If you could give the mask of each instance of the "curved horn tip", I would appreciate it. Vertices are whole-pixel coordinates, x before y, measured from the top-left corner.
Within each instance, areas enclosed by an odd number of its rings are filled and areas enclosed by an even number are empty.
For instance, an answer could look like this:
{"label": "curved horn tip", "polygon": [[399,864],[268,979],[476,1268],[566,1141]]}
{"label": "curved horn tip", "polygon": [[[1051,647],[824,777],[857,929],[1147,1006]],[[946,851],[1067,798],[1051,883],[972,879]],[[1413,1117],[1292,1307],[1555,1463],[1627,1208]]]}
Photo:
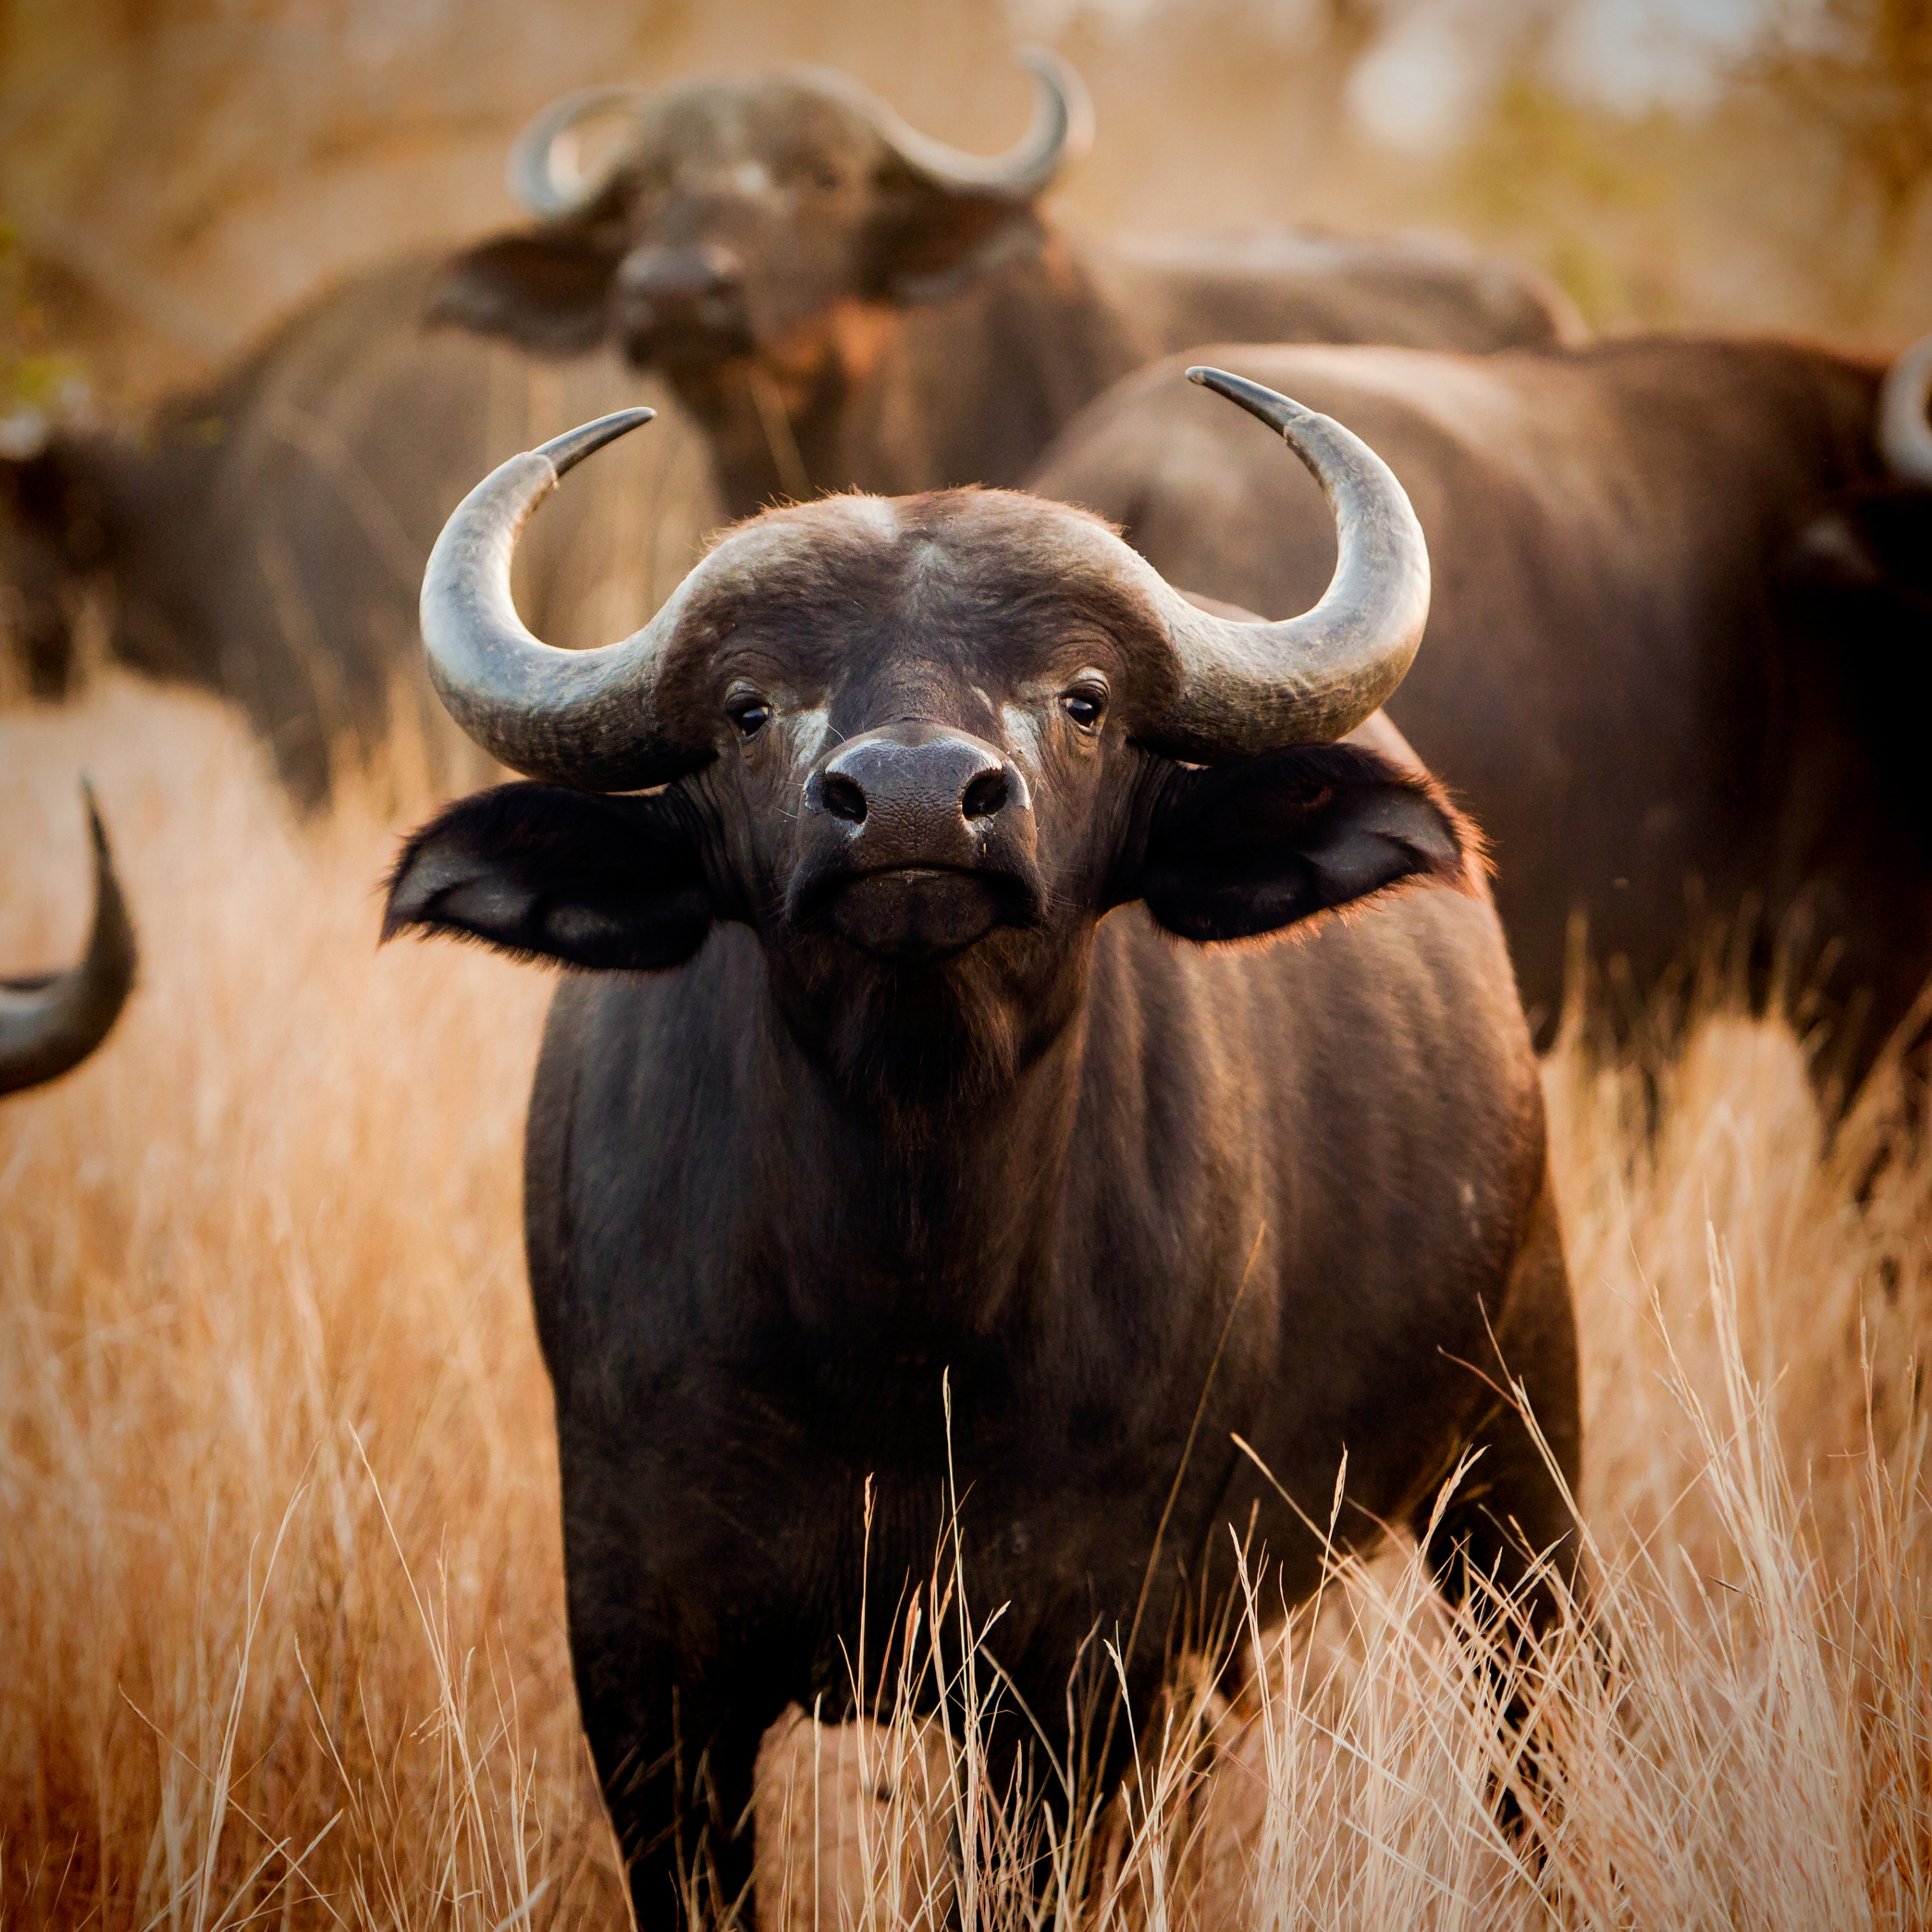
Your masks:
{"label": "curved horn tip", "polygon": [[1018,63],[1057,93],[1065,121],[1059,160],[1063,166],[1078,161],[1090,151],[1094,140],[1095,118],[1091,94],[1078,72],[1064,56],[1045,45],[1030,43],[1020,45],[1014,50]]}
{"label": "curved horn tip", "polygon": [[557,220],[586,208],[604,190],[611,171],[565,185],[559,184],[553,166],[558,140],[587,116],[627,106],[635,118],[650,89],[623,83],[579,88],[535,112],[510,147],[510,158],[504,166],[504,187],[510,190],[510,198],[541,220]]}
{"label": "curved horn tip", "polygon": [[1876,430],[1880,448],[1888,468],[1900,482],[1922,486],[1932,485],[1932,421],[1928,421],[1928,404],[1932,404],[1932,332],[1913,342],[1895,358],[1886,371],[1880,388]]}
{"label": "curved horn tip", "polygon": [[506,166],[505,182],[509,194],[528,212],[542,219],[555,219],[578,212],[599,193],[608,176],[560,187],[552,171],[556,142],[580,119],[628,104],[633,110],[647,97],[647,90],[627,84],[597,84],[574,90],[550,103],[526,123],[514,141]]}
{"label": "curved horn tip", "polygon": [[135,953],[132,929],[121,901],[121,891],[104,821],[91,779],[84,774],[80,782],[88,818],[93,854],[95,893],[95,932],[90,950],[109,956],[124,953],[126,974],[130,980]]}
{"label": "curved horn tip", "polygon": [[559,478],[602,447],[655,418],[656,410],[641,406],[616,412],[576,428],[538,446],[532,453],[549,460]]}
{"label": "curved horn tip", "polygon": [[118,888],[110,844],[104,819],[91,779],[83,773],[80,782],[88,825],[92,854],[97,908],[106,892]]}
{"label": "curved horn tip", "polygon": [[98,856],[105,858],[108,852],[108,842],[96,794],[90,778],[84,773],[80,778],[80,783],[94,849]]}
{"label": "curved horn tip", "polygon": [[1235,622],[1199,609],[1156,577],[1170,639],[1180,660],[1181,686],[1166,716],[1145,735],[1153,748],[1193,762],[1210,764],[1298,744],[1334,741],[1360,724],[1398,687],[1414,656],[1426,620],[1430,580],[1426,538],[1401,484],[1375,451],[1345,426],[1262,386],[1222,370],[1197,364],[1186,374],[1274,428],[1320,485],[1334,512],[1338,546],[1335,572],[1318,604],[1299,617],[1271,622]]}
{"label": "curved horn tip", "polygon": [[1314,412],[1290,398],[1238,375],[1210,366],[1196,365],[1186,370],[1186,380],[1205,387],[1235,404],[1278,431],[1286,432],[1290,424],[1308,419]]}
{"label": "curved horn tip", "polygon": [[93,844],[94,912],[86,953],[78,964],[63,971],[11,983],[0,981],[0,1095],[51,1082],[86,1059],[111,1030],[133,987],[138,966],[138,950],[128,911],[109,855],[106,834],[92,787],[83,777],[82,786]]}

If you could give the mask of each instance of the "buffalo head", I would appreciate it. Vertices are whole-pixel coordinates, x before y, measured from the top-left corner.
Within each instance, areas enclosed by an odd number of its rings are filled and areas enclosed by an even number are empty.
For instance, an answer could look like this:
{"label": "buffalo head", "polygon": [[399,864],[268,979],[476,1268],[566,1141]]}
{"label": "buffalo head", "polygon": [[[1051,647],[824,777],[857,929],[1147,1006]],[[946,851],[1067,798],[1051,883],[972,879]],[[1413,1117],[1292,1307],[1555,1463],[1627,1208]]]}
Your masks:
{"label": "buffalo head", "polygon": [[82,580],[102,549],[100,526],[82,488],[68,473],[59,454],[44,443],[35,448],[0,448],[0,636],[36,698],[59,698],[67,694],[74,669],[74,622]]}
{"label": "buffalo head", "polygon": [[1880,386],[1874,438],[1885,476],[1852,493],[1807,525],[1786,562],[1786,575],[1797,582],[1868,593],[1886,591],[1913,610],[1920,625],[1932,598],[1932,333],[1912,344],[1892,362]]}
{"label": "buffalo head", "polygon": [[554,651],[525,631],[509,598],[509,566],[518,530],[564,470],[650,412],[625,412],[511,460],[477,488],[446,526],[425,574],[421,613],[434,681],[458,722],[501,760],[539,779],[460,804],[411,839],[392,878],[386,925],[449,930],[590,968],[664,969],[692,958],[719,920],[755,932],[786,1025],[814,1063],[875,1101],[992,1091],[1060,1033],[1079,1006],[1093,927],[1111,908],[1139,899],[1168,932],[1195,941],[1252,939],[1415,878],[1468,878],[1462,826],[1420,772],[1342,737],[1370,718],[1403,676],[1420,640],[1429,602],[1426,550],[1405,493],[1378,458],[1340,425],[1235,376],[1194,373],[1283,432],[1327,490],[1339,523],[1340,558],[1328,592],[1302,617],[1268,624],[1209,611],[1178,595],[1108,528],[1083,512],[1013,493],[964,490],[892,500],[848,496],[762,514],[728,532],[643,632],[598,652]]}
{"label": "buffalo head", "polygon": [[[1040,101],[1033,128],[1009,154],[987,160],[957,152],[919,134],[846,76],[813,68],[790,68],[752,80],[698,82],[659,92],[598,86],[566,97],[538,115],[517,142],[508,170],[512,190],[540,220],[533,230],[488,242],[451,262],[436,305],[444,317],[550,351],[572,352],[610,337],[634,360],[695,383],[725,365],[754,361],[781,384],[816,364],[835,334],[865,332],[867,310],[931,295],[1034,232],[1034,201],[1088,141],[1090,112],[1078,77],[1053,54],[1028,51]],[[567,177],[562,159],[586,117],[614,112],[628,120],[628,135],[611,167],[587,181]]]}

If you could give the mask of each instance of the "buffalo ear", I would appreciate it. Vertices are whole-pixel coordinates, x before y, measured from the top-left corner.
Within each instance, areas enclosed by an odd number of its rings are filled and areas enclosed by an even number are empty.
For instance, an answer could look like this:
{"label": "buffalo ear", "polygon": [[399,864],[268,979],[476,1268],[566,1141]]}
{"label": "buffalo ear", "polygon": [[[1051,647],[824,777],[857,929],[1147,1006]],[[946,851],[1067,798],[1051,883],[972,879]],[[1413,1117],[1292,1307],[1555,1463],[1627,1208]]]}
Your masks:
{"label": "buffalo ear", "polygon": [[697,844],[662,796],[609,799],[532,783],[511,784],[457,802],[407,839],[388,880],[382,934],[385,941],[406,928],[467,936],[524,958],[544,957],[595,970],[658,970],[683,964],[701,946],[714,916]]}
{"label": "buffalo ear", "polygon": [[1827,590],[1888,590],[1920,604],[1932,601],[1932,489],[1894,484],[1853,496],[1818,515],[1802,531],[1784,560],[1784,574],[1788,583]]}
{"label": "buffalo ear", "polygon": [[582,223],[566,222],[493,238],[448,259],[433,285],[428,309],[430,320],[452,323],[477,333],[507,338],[533,352],[561,356],[584,352],[602,340],[608,326],[609,289],[620,252]]}
{"label": "buffalo ear", "polygon": [[885,293],[893,300],[911,304],[946,300],[1006,262],[1041,247],[1046,231],[1033,204],[912,179],[886,188],[881,197],[884,212],[873,227],[873,244],[878,274]]}
{"label": "buffalo ear", "polygon": [[1189,940],[1214,942],[1256,938],[1408,884],[1443,883],[1472,891],[1478,859],[1477,836],[1429,779],[1362,747],[1343,744],[1285,750],[1226,768],[1175,772],[1154,809],[1148,832],[1136,893],[1163,928]]}

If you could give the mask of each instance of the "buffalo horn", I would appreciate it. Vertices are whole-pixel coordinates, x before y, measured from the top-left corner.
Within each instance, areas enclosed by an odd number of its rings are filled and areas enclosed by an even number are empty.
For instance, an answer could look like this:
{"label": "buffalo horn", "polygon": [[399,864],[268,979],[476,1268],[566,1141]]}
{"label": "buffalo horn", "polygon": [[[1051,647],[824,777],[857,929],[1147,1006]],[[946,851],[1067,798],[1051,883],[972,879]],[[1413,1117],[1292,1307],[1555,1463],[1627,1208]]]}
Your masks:
{"label": "buffalo horn", "polygon": [[454,718],[472,738],[502,764],[532,777],[590,791],[647,789],[695,768],[712,755],[709,746],[677,743],[662,718],[658,696],[662,658],[692,578],[639,633],[601,649],[568,652],[543,644],[521,622],[512,596],[510,565],[522,527],[565,472],[603,446],[652,418],[653,410],[636,407],[603,417],[506,461],[475,488],[450,518],[431,553],[423,580],[419,616],[431,680]]}
{"label": "buffalo horn", "polygon": [[580,121],[622,106],[635,110],[648,97],[648,90],[624,85],[597,85],[569,92],[544,108],[526,124],[512,146],[506,172],[508,191],[531,214],[552,219],[574,212],[594,199],[605,183],[606,176],[561,183],[556,176],[558,142]]}
{"label": "buffalo horn", "polygon": [[1879,412],[1879,441],[1882,452],[1893,474],[1901,482],[1932,487],[1932,422],[1928,422],[1928,404],[1932,404],[1932,334],[1928,334],[1902,352],[1890,366],[1881,389]]}
{"label": "buffalo horn", "polygon": [[107,838],[91,789],[82,784],[92,832],[95,906],[87,952],[81,964],[70,970],[23,980],[0,980],[0,1094],[10,1093],[52,1080],[85,1059],[104,1039],[117,1018],[133,983],[137,956],[132,927],[112,866]]}
{"label": "buffalo horn", "polygon": [[1190,762],[1215,763],[1304,743],[1330,742],[1348,733],[1379,707],[1402,681],[1420,644],[1430,607],[1430,572],[1425,538],[1404,490],[1381,458],[1342,425],[1262,386],[1217,369],[1196,368],[1187,374],[1278,430],[1322,486],[1336,520],[1339,558],[1330,586],[1312,610],[1284,622],[1241,622],[1201,610],[1156,578],[1163,620],[1180,665],[1180,690],[1164,715],[1137,734],[1154,749]]}
{"label": "buffalo horn", "polygon": [[1024,202],[1043,192],[1066,166],[1080,159],[1090,146],[1094,128],[1090,98],[1079,76],[1068,62],[1050,50],[1030,46],[1019,50],[1017,59],[1034,76],[1036,104],[1031,124],[1018,143],[1004,154],[979,158],[938,142],[913,128],[888,105],[844,75],[829,70],[809,70],[814,82],[861,113],[892,149],[917,172],[950,190]]}
{"label": "buffalo horn", "polygon": [[[1091,144],[1093,118],[1090,96],[1071,64],[1048,50],[1027,46],[1018,57],[1034,78],[1037,98],[1033,122],[1018,143],[1006,154],[992,158],[975,157],[920,134],[869,90],[835,70],[807,67],[791,70],[802,83],[841,101],[867,122],[887,145],[914,170],[948,190],[1023,202],[1042,192],[1066,165],[1079,158]],[[652,94],[634,86],[608,85],[586,87],[554,100],[532,119],[514,143],[506,170],[509,191],[530,213],[554,219],[580,211],[600,194],[610,174],[565,183],[557,178],[556,151],[560,140],[583,119],[616,109],[628,109],[636,119]]]}

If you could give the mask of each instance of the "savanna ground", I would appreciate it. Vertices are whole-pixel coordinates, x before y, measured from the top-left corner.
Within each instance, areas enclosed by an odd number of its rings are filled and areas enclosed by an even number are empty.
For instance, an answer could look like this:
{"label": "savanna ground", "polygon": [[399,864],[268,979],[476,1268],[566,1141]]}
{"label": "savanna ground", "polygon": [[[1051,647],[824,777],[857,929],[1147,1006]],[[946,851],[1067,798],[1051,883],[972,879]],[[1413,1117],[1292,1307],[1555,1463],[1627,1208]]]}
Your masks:
{"label": "savanna ground", "polygon": [[[400,765],[305,826],[288,818],[240,728],[213,706],[104,677],[80,706],[8,716],[0,782],[0,970],[70,957],[85,924],[77,766],[94,772],[142,938],[142,982],[106,1049],[66,1082],[0,1106],[0,1912],[7,1924],[156,1927],[623,1924],[627,1914],[574,1708],[563,1628],[554,1446],[518,1251],[518,1142],[548,976],[461,948],[375,945],[380,878],[418,786]],[[1083,1884],[1082,1925],[1902,1927],[1932,1922],[1932,1661],[1926,1437],[1917,1366],[1932,1296],[1932,1171],[1891,1066],[1828,1135],[1791,1031],[1726,1011],[1719,974],[1671,1052],[1604,1059],[1571,1028],[1545,1074],[1586,1367],[1588,1466],[1580,1503],[1599,1572],[1591,1642],[1573,1618],[1526,1668],[1544,1780],[1521,1788],[1550,1850],[1526,1864],[1489,1822],[1497,1734],[1478,1635],[1445,1616],[1404,1550],[1333,1580],[1318,1623],[1274,1643],[1229,1703],[1180,1694],[1146,1722],[1137,1792],[1052,1855]],[[1001,1877],[1040,1818],[944,1770],[946,1740],[797,1725],[770,1740],[759,1822],[764,1900],[788,1893],[794,1924],[920,1925],[946,1910],[954,1841],[981,1843],[963,1923],[1024,1923],[1029,1895]],[[964,1654],[958,1597],[927,1606],[945,1670]]]}

